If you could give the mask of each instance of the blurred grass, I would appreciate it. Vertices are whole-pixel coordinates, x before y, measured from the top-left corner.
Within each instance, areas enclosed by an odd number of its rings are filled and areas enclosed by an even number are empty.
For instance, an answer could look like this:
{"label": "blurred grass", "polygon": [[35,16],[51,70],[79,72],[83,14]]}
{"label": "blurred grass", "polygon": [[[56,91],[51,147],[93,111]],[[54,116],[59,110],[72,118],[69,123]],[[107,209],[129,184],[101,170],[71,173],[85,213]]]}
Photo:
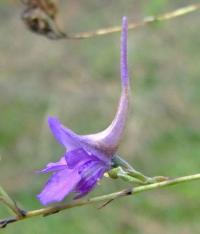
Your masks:
{"label": "blurred grass", "polygon": [[[46,117],[50,114],[59,116],[63,122],[69,127],[80,133],[96,132],[107,126],[114,115],[119,95],[119,34],[79,41],[66,41],[54,42],[35,35],[26,30],[19,18],[20,10],[20,5],[14,5],[14,1],[1,1],[0,6],[0,103],[1,113],[0,136],[0,183],[9,193],[27,208],[32,209],[40,206],[35,197],[41,188],[47,177],[35,175],[34,171],[42,167],[49,161],[56,161],[62,153],[62,149],[55,141],[51,135],[46,123]],[[118,152],[129,160],[136,168],[150,175],[160,175],[179,176],[199,172],[200,160],[200,117],[199,46],[200,31],[198,30],[199,12],[180,18],[134,31],[129,32],[129,63],[132,86],[132,109],[130,113],[126,134]],[[155,191],[115,202],[100,211],[94,206],[71,210],[46,218],[36,218],[9,226],[3,232],[8,234],[21,233],[91,233],[138,233],[142,234],[169,233],[193,234],[199,232],[200,226],[199,210],[200,206],[198,181],[160,191]],[[141,1],[127,0],[125,5],[123,1],[94,1],[88,0],[86,4],[78,1],[62,1],[62,16],[64,20],[66,31],[75,32],[90,30],[105,26],[119,24],[122,15],[127,15],[131,19],[139,19],[144,15],[165,12],[196,1]],[[126,187],[127,183],[105,179],[102,183],[91,195],[107,193]],[[2,206],[0,212],[1,218],[7,213]]]}

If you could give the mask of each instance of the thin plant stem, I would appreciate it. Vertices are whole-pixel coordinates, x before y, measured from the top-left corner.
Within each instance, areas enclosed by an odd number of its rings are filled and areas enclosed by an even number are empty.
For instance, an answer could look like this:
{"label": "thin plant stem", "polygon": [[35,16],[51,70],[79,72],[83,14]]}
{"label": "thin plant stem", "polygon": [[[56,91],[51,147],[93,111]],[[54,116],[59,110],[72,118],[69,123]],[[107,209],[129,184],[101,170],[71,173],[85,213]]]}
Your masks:
{"label": "thin plant stem", "polygon": [[167,187],[173,185],[177,185],[182,183],[200,179],[200,173],[192,175],[190,175],[164,181],[146,185],[140,186],[133,188],[133,187],[123,190],[105,195],[99,196],[93,198],[85,199],[81,199],[70,203],[52,206],[34,210],[24,212],[24,216],[19,216],[13,217],[6,219],[0,221],[0,228],[5,228],[8,224],[22,220],[23,220],[37,216],[46,216],[60,212],[60,211],[73,208],[87,205],[96,203],[103,202],[109,203],[109,201],[112,201],[121,197],[123,197],[128,196],[147,191],[154,190],[154,189]]}
{"label": "thin plant stem", "polygon": [[[159,16],[151,16],[145,17],[142,21],[129,23],[128,28],[129,30],[133,30],[137,28],[143,27],[150,24],[157,22],[160,22],[176,18],[190,13],[200,9],[200,4],[192,4],[181,8],[179,8],[173,11],[158,15]],[[113,33],[120,32],[121,30],[121,26],[115,26],[111,27],[98,29],[94,31],[84,32],[73,34],[66,34],[65,38],[68,39],[85,39],[94,37],[99,36],[101,36]]]}

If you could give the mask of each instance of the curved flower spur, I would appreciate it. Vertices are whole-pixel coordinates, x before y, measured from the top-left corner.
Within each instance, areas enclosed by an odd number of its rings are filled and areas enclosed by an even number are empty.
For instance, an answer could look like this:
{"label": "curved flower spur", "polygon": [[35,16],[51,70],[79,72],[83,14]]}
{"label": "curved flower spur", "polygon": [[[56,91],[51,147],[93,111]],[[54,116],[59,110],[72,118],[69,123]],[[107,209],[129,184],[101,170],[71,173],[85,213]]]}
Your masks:
{"label": "curved flower spur", "polygon": [[40,173],[47,173],[51,172],[53,173],[41,192],[37,197],[43,205],[46,205],[53,202],[61,202],[69,193],[74,192],[75,194],[75,199],[79,198],[89,193],[96,185],[99,180],[103,177],[104,173],[111,169],[111,159],[115,154],[119,145],[124,129],[126,121],[128,110],[129,80],[127,62],[127,18],[123,17],[122,22],[121,45],[121,86],[122,86],[120,99],[117,112],[114,119],[108,128],[101,132],[89,135],[79,135],[62,125],[56,117],[49,117],[48,122],[51,130],[57,141],[65,147],[66,151],[63,157],[57,162],[48,164]]}

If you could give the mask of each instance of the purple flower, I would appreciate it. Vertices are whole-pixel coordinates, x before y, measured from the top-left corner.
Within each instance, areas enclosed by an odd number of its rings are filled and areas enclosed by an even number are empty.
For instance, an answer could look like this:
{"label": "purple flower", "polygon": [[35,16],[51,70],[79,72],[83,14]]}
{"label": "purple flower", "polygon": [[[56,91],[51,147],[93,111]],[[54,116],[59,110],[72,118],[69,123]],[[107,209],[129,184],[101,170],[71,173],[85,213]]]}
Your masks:
{"label": "purple flower", "polygon": [[47,173],[51,172],[53,173],[40,194],[37,197],[43,205],[46,205],[53,202],[59,202],[63,200],[65,196],[72,192],[76,193],[75,199],[83,196],[89,193],[96,185],[99,180],[103,177],[104,173],[111,168],[111,159],[116,152],[123,133],[126,121],[128,108],[129,81],[127,63],[127,20],[125,16],[122,21],[121,50],[121,78],[122,90],[117,112],[114,119],[108,128],[98,133],[89,135],[79,135],[62,125],[57,118],[49,117],[48,122],[51,130],[57,141],[65,147],[66,151],[59,161],[54,163],[50,163],[39,173]]}

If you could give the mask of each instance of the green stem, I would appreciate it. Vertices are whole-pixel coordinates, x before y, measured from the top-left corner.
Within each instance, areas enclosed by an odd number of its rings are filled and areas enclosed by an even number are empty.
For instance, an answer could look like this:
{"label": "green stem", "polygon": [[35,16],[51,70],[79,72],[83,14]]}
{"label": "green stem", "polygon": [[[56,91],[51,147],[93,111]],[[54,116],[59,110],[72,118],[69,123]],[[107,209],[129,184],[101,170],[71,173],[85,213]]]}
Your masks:
{"label": "green stem", "polygon": [[125,196],[134,195],[142,192],[165,187],[191,181],[200,179],[200,173],[198,174],[190,175],[168,180],[166,181],[140,186],[133,188],[127,189],[109,194],[96,197],[88,199],[83,199],[75,201],[71,203],[54,206],[47,207],[40,209],[29,211],[26,212],[23,217],[19,217],[19,216],[3,220],[0,221],[0,227],[3,227],[2,228],[11,223],[30,218],[37,216],[45,216],[53,214],[59,212],[63,210],[69,209],[77,207],[96,203],[100,202],[111,201]]}

